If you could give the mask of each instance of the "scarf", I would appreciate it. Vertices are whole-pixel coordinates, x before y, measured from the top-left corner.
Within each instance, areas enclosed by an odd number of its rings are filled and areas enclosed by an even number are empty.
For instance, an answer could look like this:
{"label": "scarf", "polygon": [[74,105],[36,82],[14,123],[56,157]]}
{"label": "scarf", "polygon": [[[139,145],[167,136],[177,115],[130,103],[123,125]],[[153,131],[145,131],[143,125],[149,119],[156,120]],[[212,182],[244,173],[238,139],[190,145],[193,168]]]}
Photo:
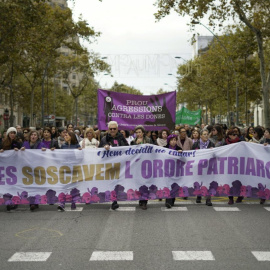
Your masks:
{"label": "scarf", "polygon": [[160,138],[157,139],[157,144],[160,146],[165,147],[167,144],[167,140]]}
{"label": "scarf", "polygon": [[228,139],[230,138],[226,138],[226,143],[229,144],[236,143],[240,141],[239,137],[237,137],[233,140]]}
{"label": "scarf", "polygon": [[207,149],[209,142],[209,140],[208,140],[205,142],[202,141],[202,139],[200,139],[200,149]]}

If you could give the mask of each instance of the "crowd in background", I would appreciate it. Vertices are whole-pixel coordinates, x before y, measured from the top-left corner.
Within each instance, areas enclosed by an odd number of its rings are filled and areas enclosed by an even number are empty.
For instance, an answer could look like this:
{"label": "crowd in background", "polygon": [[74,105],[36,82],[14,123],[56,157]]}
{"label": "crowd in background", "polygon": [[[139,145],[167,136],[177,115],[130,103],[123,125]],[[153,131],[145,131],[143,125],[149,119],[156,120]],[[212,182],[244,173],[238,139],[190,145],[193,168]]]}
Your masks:
{"label": "crowd in background", "polygon": [[[176,126],[174,130],[169,130],[165,128],[159,131],[146,131],[142,125],[137,126],[134,130],[118,130],[118,124],[114,121],[108,122],[108,130],[100,130],[96,127],[75,127],[71,123],[64,127],[56,128],[55,126],[42,128],[22,128],[21,126],[11,127],[0,136],[0,153],[6,150],[19,150],[24,151],[27,149],[41,149],[41,151],[60,149],[79,149],[104,147],[108,151],[110,147],[143,144],[152,144],[172,149],[178,151],[184,151],[196,149],[203,149],[219,147],[244,141],[244,142],[257,143],[266,145],[270,144],[270,128],[265,128],[260,126],[254,127],[240,128],[236,126],[228,127],[222,124],[208,125],[197,125],[193,127],[186,125]],[[165,204],[167,208],[171,208],[174,204],[175,198],[170,199],[166,199]],[[147,210],[147,200],[142,200],[139,203],[143,210]],[[206,205],[212,206],[211,197],[207,195],[206,200]],[[113,211],[119,207],[117,201],[113,201],[112,206]],[[229,205],[234,203],[233,197],[229,195]],[[8,205],[6,210],[16,208],[16,204],[12,206]],[[196,202],[201,204],[201,196],[197,196]],[[236,202],[241,203],[244,197],[238,197]],[[59,205],[58,209],[64,212],[64,205]],[[30,205],[30,209],[33,210],[39,205]],[[260,203],[263,204],[266,200],[261,198]],[[71,208],[75,209],[77,205],[73,204]]]}

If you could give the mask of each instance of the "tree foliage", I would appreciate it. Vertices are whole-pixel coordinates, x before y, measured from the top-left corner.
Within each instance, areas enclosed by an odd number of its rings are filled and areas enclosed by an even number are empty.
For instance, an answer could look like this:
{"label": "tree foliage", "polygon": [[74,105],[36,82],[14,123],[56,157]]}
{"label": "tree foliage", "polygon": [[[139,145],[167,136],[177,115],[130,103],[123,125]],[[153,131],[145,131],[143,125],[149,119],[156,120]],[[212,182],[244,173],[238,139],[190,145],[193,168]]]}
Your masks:
{"label": "tree foliage", "polygon": [[[10,97],[14,97],[13,92],[15,88],[19,96],[23,97],[28,96],[28,103],[25,98],[15,99],[9,104],[13,111],[14,102],[23,107],[24,112],[28,112],[32,121],[34,114],[39,114],[41,105],[44,101],[46,89],[55,90],[53,83],[56,74],[64,73],[69,67],[59,65],[59,60],[61,57],[60,48],[66,48],[72,50],[72,56],[76,56],[76,58],[85,58],[85,65],[88,73],[98,72],[100,70],[109,70],[108,65],[100,59],[98,55],[89,52],[80,43],[80,39],[83,39],[89,43],[94,42],[100,33],[89,27],[87,22],[81,18],[76,22],[72,19],[72,13],[70,9],[61,7],[44,0],[10,0],[8,1],[0,1],[0,84],[2,92],[9,91]],[[69,70],[73,68],[75,63],[70,62]],[[66,69],[62,71],[58,69],[62,67]],[[82,78],[85,78],[85,70],[83,73]],[[25,88],[18,87],[18,83]],[[56,98],[60,97],[62,94],[56,95]],[[62,90],[57,87],[57,92]]]}
{"label": "tree foliage", "polygon": [[197,21],[205,17],[208,17],[209,25],[215,29],[216,25],[221,27],[226,20],[233,18],[235,21],[238,20],[240,24],[245,25],[253,35],[257,44],[258,57],[260,66],[260,75],[263,104],[265,125],[269,127],[270,123],[269,97],[270,83],[270,70],[268,69],[269,63],[267,59],[267,51],[268,41],[270,37],[270,18],[269,14],[270,10],[270,0],[199,0],[201,1],[193,0],[156,0],[155,5],[157,6],[158,10],[155,16],[158,20],[170,14],[171,10],[175,10],[180,16],[189,15],[190,17],[190,25],[192,30],[195,28],[192,22]]}

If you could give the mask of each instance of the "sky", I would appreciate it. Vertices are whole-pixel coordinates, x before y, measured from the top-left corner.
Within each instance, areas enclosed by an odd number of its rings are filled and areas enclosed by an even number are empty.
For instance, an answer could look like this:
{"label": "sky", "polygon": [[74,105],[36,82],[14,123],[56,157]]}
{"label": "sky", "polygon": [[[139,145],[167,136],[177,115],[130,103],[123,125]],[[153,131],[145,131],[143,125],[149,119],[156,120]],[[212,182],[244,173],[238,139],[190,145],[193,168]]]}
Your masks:
{"label": "sky", "polygon": [[[176,90],[176,76],[177,66],[192,58],[193,54],[193,47],[190,42],[193,33],[189,32],[189,28],[186,23],[190,21],[188,17],[180,17],[175,12],[156,23],[154,14],[158,9],[153,5],[155,0],[104,0],[100,2],[97,0],[76,0],[75,3],[69,1],[69,7],[73,10],[73,14],[75,21],[81,15],[95,30],[102,33],[97,42],[86,46],[91,50],[100,54],[101,57],[106,57],[104,61],[111,65],[111,76],[103,73],[96,76],[96,79],[100,84],[103,89],[109,89],[115,81],[131,86],[139,90],[145,95],[155,94],[161,88],[166,91],[171,91]],[[197,30],[201,31],[200,35],[209,35],[202,26],[196,26]]]}

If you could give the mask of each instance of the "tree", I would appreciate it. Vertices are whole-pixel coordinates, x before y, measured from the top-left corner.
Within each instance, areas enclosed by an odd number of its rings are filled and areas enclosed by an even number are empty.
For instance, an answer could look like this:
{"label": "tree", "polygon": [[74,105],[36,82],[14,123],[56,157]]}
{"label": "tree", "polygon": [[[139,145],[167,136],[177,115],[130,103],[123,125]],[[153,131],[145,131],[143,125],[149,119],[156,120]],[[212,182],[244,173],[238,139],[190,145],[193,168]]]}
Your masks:
{"label": "tree", "polygon": [[[53,5],[44,0],[11,0],[0,2],[0,62],[1,74],[1,84],[14,81],[13,75],[19,72],[24,75],[25,80],[28,82],[30,87],[27,87],[23,90],[29,92],[31,108],[30,111],[31,125],[33,121],[35,97],[38,93],[40,85],[42,88],[42,101],[44,101],[44,89],[45,79],[50,76],[54,76],[53,72],[56,70],[55,64],[60,54],[58,50],[61,46],[66,46],[78,53],[82,53],[86,51],[79,43],[79,37],[90,42],[101,34],[96,32],[88,26],[87,22],[81,19],[75,23],[72,18],[72,13],[70,9],[62,9],[57,5]],[[12,87],[12,83],[8,83],[10,91],[10,98],[13,99]],[[11,113],[13,110],[13,103],[11,103]],[[44,109],[42,105],[42,113]]]}
{"label": "tree", "polygon": [[143,95],[143,93],[139,90],[138,90],[133,87],[128,86],[124,84],[118,84],[116,81],[113,86],[112,86],[110,90],[116,92],[132,94],[139,95]]}
{"label": "tree", "polygon": [[270,121],[269,97],[270,83],[270,70],[267,70],[266,53],[265,51],[266,47],[266,43],[270,36],[270,15],[269,17],[270,4],[270,0],[209,0],[195,1],[171,0],[157,0],[156,3],[158,10],[155,15],[158,20],[170,14],[170,11],[173,9],[182,16],[189,15],[191,18],[190,24],[192,30],[193,28],[192,21],[197,21],[208,15],[209,25],[214,27],[218,24],[220,25],[230,18],[238,18],[240,22],[248,27],[253,34],[257,41],[258,55],[260,66],[260,70],[262,94],[265,126],[270,127]]}
{"label": "tree", "polygon": [[[229,113],[234,111],[233,101],[234,91],[234,80],[236,79],[238,83],[240,104],[245,104],[249,101],[255,101],[259,96],[258,86],[259,74],[256,59],[250,55],[254,48],[254,42],[250,35],[246,36],[246,29],[237,29],[233,32],[229,27],[224,35],[219,37],[222,44],[215,39],[211,43],[206,51],[188,63],[179,67],[178,72],[180,76],[178,90],[178,103],[188,102],[188,106],[192,110],[196,109],[194,105],[207,105],[210,112],[211,116],[220,115],[226,115],[229,121]],[[187,64],[192,67],[190,74],[185,74]],[[229,60],[227,54],[224,55],[224,50],[223,46],[226,46],[228,53],[231,55]],[[230,59],[233,61],[237,72],[233,72]],[[242,119],[247,119],[247,117],[243,112]],[[242,112],[247,111],[246,107],[243,106]],[[248,38],[251,38],[248,43]]]}

